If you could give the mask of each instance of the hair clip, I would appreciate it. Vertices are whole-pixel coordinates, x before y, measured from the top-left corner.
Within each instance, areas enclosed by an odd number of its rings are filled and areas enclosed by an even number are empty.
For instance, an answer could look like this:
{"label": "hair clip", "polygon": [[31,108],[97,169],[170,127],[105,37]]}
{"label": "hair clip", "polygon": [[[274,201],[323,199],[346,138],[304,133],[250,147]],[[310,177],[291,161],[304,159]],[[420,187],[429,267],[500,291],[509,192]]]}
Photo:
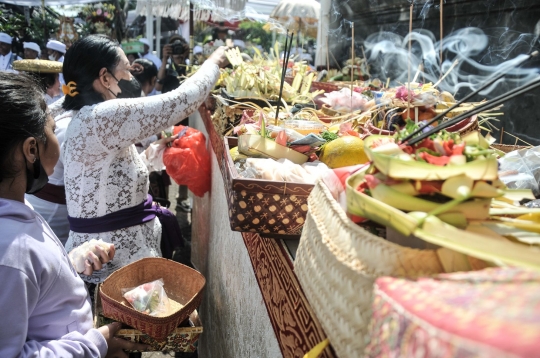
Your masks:
{"label": "hair clip", "polygon": [[68,95],[72,97],[74,97],[80,93],[76,91],[76,84],[74,81],[70,81],[67,85],[62,85],[62,90],[64,94],[64,95]]}

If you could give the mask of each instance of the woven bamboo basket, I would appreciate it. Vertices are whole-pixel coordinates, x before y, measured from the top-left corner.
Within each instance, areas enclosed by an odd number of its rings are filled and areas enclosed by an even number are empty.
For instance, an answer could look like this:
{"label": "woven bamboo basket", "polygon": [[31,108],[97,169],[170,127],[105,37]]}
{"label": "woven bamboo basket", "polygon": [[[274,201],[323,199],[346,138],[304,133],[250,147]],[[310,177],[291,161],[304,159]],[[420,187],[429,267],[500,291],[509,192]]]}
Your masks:
{"label": "woven bamboo basket", "polygon": [[223,157],[220,163],[228,204],[231,231],[258,233],[265,237],[274,237],[284,239],[299,239],[305,220],[307,210],[307,198],[313,187],[312,184],[273,181],[257,179],[248,179],[240,177],[230,154],[230,149],[238,145],[238,137],[224,137],[224,144]]}
{"label": "woven bamboo basket", "polygon": [[315,186],[308,199],[308,211],[295,262],[295,271],[306,296],[338,356],[343,357],[361,357],[368,337],[368,325],[370,320],[374,280],[382,276],[417,277],[440,273],[444,271],[435,250],[420,250],[402,247],[369,233],[352,222],[331,195],[327,187],[320,180]]}
{"label": "woven bamboo basket", "polygon": [[[183,321],[164,341],[159,341],[152,338],[140,331],[124,325],[116,334],[117,337],[134,342],[146,344],[148,347],[145,351],[150,352],[163,351],[184,352],[189,353],[197,351],[197,343],[200,336],[203,332],[203,327],[198,314],[197,309],[190,314],[189,319]],[[97,289],[95,293],[94,312],[94,328],[98,328],[116,321],[103,316],[103,308],[99,292]]]}
{"label": "woven bamboo basket", "polygon": [[505,153],[509,153],[513,151],[518,150],[529,148],[531,148],[528,146],[514,145],[496,144],[492,144],[491,147],[495,149],[499,150]]}
{"label": "woven bamboo basket", "polygon": [[[200,273],[193,269],[173,261],[162,258],[143,258],[116,271],[107,278],[100,287],[100,293],[104,316],[123,323],[135,328],[157,340],[164,340],[172,332],[198,307],[202,299],[202,292],[205,285],[205,279]],[[169,298],[179,304],[176,310],[166,317],[154,317],[135,310],[122,296],[122,289],[134,287],[159,279],[163,279],[165,292]]]}

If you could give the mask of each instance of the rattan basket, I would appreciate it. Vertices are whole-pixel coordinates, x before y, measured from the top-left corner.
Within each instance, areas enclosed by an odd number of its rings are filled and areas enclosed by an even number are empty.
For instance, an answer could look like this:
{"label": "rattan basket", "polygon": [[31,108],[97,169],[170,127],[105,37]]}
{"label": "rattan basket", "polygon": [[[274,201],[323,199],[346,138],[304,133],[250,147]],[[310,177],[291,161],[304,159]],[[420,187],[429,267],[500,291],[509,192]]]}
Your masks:
{"label": "rattan basket", "polygon": [[[151,337],[157,340],[163,340],[198,307],[202,299],[202,291],[205,285],[205,279],[198,271],[176,262],[162,258],[145,258],[127,265],[116,271],[107,278],[100,287],[100,293],[104,316],[126,324],[137,329]],[[162,278],[164,282],[164,288],[168,297],[183,306],[176,311],[165,317],[154,317],[135,310],[124,300],[121,289],[133,287]]]}
{"label": "rattan basket", "polygon": [[402,247],[369,233],[352,222],[331,195],[327,187],[320,180],[315,186],[308,199],[308,211],[295,262],[295,271],[306,296],[338,356],[343,357],[361,357],[368,337],[368,325],[370,320],[374,280],[382,276],[417,277],[440,273],[444,271],[435,250],[420,250]]}
{"label": "rattan basket", "polygon": [[497,150],[499,150],[505,153],[509,153],[513,151],[518,150],[529,148],[532,148],[529,146],[515,145],[495,144],[491,144],[491,147]]}

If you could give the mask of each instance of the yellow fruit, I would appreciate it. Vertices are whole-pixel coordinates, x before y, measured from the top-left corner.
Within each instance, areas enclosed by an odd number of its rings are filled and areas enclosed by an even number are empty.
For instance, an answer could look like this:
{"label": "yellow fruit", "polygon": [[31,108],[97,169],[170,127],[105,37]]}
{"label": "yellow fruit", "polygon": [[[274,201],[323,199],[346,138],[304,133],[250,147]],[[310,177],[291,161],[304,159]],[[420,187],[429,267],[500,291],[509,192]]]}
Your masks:
{"label": "yellow fruit", "polygon": [[343,167],[366,163],[369,159],[364,151],[364,143],[362,139],[354,136],[344,136],[327,143],[323,148],[319,159],[329,167],[333,169]]}
{"label": "yellow fruit", "polygon": [[229,150],[231,156],[233,160],[233,162],[237,162],[236,161],[241,159],[245,159],[249,158],[249,157],[243,154],[239,153],[238,147],[234,147]]}

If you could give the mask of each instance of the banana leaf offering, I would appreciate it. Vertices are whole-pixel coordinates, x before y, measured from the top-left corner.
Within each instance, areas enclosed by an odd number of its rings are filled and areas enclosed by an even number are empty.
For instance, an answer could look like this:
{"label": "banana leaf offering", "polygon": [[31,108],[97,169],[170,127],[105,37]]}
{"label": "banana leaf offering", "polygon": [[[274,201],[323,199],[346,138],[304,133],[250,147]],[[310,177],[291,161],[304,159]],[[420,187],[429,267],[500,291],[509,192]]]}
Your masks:
{"label": "banana leaf offering", "polygon": [[458,133],[450,133],[443,130],[435,135],[413,146],[399,145],[400,140],[419,127],[411,121],[408,121],[406,127],[398,132],[393,136],[385,136],[371,135],[365,139],[365,150],[367,155],[373,162],[376,168],[384,174],[394,178],[425,180],[444,180],[458,175],[465,174],[473,180],[483,180],[492,181],[498,179],[498,166],[497,159],[485,138],[479,132],[474,131],[461,137]]}
{"label": "banana leaf offering", "polygon": [[[371,136],[365,139],[365,150],[372,163],[371,167],[353,175],[347,180],[347,208],[349,213],[390,227],[406,236],[413,235],[432,243],[492,262],[528,266],[540,269],[540,247],[530,247],[540,243],[540,220],[535,221],[539,216],[535,216],[527,222],[523,210],[513,203],[523,199],[535,199],[530,190],[508,190],[498,178],[496,158],[487,141],[476,131],[461,137],[457,134],[443,131],[412,146],[399,144],[400,139],[417,128],[409,122],[406,128],[391,136]],[[494,216],[494,202],[497,210]]]}

